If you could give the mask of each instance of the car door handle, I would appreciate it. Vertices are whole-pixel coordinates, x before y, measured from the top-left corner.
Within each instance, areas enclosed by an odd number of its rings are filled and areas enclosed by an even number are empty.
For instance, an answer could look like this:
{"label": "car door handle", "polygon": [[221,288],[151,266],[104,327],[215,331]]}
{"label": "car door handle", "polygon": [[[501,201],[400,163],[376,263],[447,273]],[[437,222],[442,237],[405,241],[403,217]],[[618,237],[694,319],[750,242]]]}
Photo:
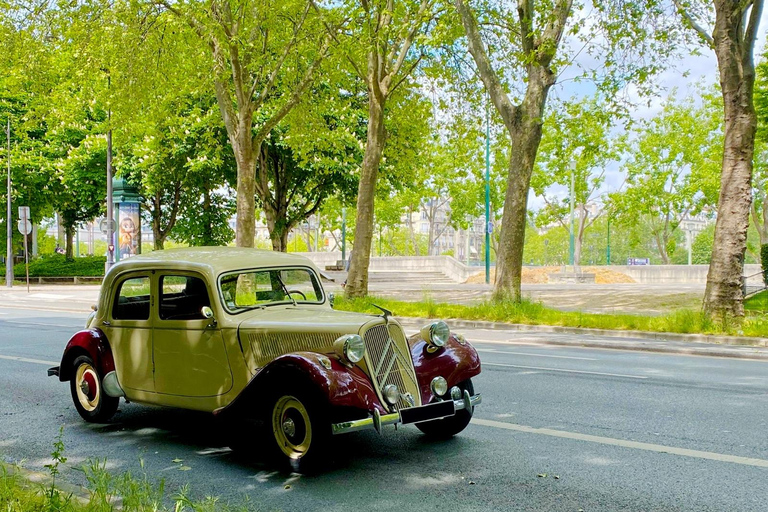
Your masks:
{"label": "car door handle", "polygon": [[109,321],[105,320],[101,323],[104,325],[109,326],[112,324]]}

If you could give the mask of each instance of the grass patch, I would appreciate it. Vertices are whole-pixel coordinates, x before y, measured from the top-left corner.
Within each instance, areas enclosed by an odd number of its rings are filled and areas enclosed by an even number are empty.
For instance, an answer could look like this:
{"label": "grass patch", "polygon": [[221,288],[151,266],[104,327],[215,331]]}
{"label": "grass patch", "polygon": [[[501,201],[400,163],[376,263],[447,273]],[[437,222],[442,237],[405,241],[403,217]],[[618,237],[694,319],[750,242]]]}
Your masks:
{"label": "grass patch", "polygon": [[465,305],[434,302],[430,299],[420,302],[407,302],[375,297],[348,300],[340,297],[335,302],[335,308],[341,310],[374,313],[381,313],[370,304],[376,304],[391,311],[397,316],[473,320],[535,325],[546,325],[617,330],[634,330],[656,332],[740,335],[756,337],[768,336],[768,316],[748,317],[739,325],[714,321],[699,311],[689,310],[680,310],[661,316],[645,316],[625,314],[600,314],[577,312],[565,312],[546,307],[537,302],[487,301],[472,305]]}
{"label": "grass patch", "polygon": [[246,499],[244,505],[234,508],[215,497],[207,497],[201,500],[192,499],[189,487],[185,486],[171,494],[166,493],[163,479],[154,481],[148,477],[142,460],[140,460],[141,473],[138,477],[130,473],[113,474],[106,470],[106,460],[90,460],[85,465],[71,468],[83,473],[87,482],[87,491],[79,496],[61,490],[57,480],[67,460],[64,456],[63,428],[56,439],[51,453],[53,462],[45,466],[49,474],[49,480],[46,484],[33,483],[23,477],[23,472],[17,467],[0,465],[0,511],[7,512],[113,512],[118,509],[127,512],[246,512],[253,509]]}
{"label": "grass patch", "polygon": [[758,313],[768,313],[768,290],[765,290],[752,296],[745,300],[744,305],[745,310]]}

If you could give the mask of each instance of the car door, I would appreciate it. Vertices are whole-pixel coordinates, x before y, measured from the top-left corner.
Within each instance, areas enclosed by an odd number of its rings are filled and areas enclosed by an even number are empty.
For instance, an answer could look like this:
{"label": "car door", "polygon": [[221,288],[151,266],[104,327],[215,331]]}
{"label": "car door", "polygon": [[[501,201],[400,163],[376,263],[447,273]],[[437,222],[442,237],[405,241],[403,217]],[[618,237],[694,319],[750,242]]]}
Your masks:
{"label": "car door", "polygon": [[220,328],[211,320],[204,317],[200,311],[204,306],[211,307],[211,294],[202,276],[193,273],[174,272],[160,274],[158,281],[158,305],[153,323],[153,337],[155,372],[155,388],[158,393],[191,397],[208,397],[224,394],[232,388],[232,375]]}
{"label": "car door", "polygon": [[150,273],[131,273],[117,279],[112,291],[109,304],[109,311],[101,325],[96,326],[103,330],[108,339],[113,353],[118,379],[122,387],[127,390],[154,391],[151,312],[152,306],[152,279]]}

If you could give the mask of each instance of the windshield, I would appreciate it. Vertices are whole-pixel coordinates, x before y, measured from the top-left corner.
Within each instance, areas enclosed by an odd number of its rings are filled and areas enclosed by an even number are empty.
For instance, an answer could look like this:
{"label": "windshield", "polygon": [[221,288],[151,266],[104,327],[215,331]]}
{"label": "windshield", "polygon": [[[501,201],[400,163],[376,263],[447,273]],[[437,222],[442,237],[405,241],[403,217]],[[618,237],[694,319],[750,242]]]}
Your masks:
{"label": "windshield", "polygon": [[247,270],[223,274],[219,280],[220,291],[226,309],[230,312],[235,313],[250,309],[274,304],[295,303],[313,303],[318,304],[324,302],[323,290],[314,272],[306,268],[280,268],[276,269]]}

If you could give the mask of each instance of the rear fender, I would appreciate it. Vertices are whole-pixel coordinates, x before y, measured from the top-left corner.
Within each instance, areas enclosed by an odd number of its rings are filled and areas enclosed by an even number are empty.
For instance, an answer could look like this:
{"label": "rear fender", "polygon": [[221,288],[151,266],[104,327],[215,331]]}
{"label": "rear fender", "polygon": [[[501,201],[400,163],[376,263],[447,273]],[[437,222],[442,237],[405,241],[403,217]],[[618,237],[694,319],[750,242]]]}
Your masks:
{"label": "rear fender", "polygon": [[429,403],[434,399],[430,386],[432,379],[438,376],[444,377],[447,381],[449,389],[463,381],[478,375],[481,370],[480,359],[474,347],[461,336],[452,333],[447,343],[442,347],[430,352],[428,343],[418,333],[411,336],[409,340],[413,362],[419,384],[421,396],[423,405]]}
{"label": "rear fender", "polygon": [[97,328],[82,330],[74,334],[66,345],[60,366],[59,375],[60,381],[67,381],[72,378],[74,371],[73,364],[75,359],[79,356],[84,354],[89,356],[93,360],[97,370],[102,377],[115,370],[114,359],[106,336],[103,331]]}
{"label": "rear fender", "polygon": [[[312,352],[296,352],[283,355],[275,359],[256,374],[236,399],[228,406],[217,411],[216,414],[240,416],[251,410],[252,404],[263,403],[263,397],[274,390],[282,376],[301,374],[307,378],[327,400],[328,407],[350,408],[368,412],[377,408],[382,415],[386,413],[369,379],[358,366],[348,367],[335,358]],[[325,367],[330,360],[330,368]]]}

